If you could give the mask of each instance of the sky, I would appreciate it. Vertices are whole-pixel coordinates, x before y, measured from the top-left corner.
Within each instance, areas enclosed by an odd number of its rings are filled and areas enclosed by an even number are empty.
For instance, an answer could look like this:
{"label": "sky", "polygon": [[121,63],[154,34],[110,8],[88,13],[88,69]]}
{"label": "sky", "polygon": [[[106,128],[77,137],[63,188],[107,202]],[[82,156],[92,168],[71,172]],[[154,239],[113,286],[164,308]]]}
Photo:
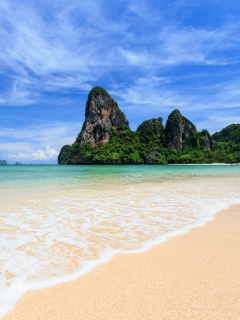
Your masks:
{"label": "sky", "polygon": [[90,0],[84,1],[66,0],[0,0],[0,159],[5,160],[9,163],[57,163],[57,155],[64,144],[72,144],[80,131],[84,118],[84,111],[88,93],[95,86],[104,87],[117,102],[129,121],[132,130],[136,130],[138,125],[145,120],[162,116],[165,123],[170,112],[176,108],[197,126],[198,130],[207,129],[211,134],[230,124],[240,122],[240,1],[234,0],[120,0],[116,1],[104,0]]}

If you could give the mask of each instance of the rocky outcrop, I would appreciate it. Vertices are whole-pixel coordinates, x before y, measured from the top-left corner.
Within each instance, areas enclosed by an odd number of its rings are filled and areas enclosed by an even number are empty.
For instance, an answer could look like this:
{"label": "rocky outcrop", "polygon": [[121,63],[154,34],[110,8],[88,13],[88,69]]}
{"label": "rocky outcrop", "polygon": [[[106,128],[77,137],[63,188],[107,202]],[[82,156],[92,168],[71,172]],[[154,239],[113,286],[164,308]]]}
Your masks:
{"label": "rocky outcrop", "polygon": [[183,141],[186,140],[192,136],[196,133],[196,128],[194,124],[186,118],[182,116],[179,110],[175,109],[169,116],[167,121],[166,124],[166,138],[168,146],[171,149],[178,149],[182,150],[183,146]]}
{"label": "rocky outcrop", "polygon": [[81,135],[81,145],[84,145],[88,142],[90,142],[92,146],[96,146],[100,142],[104,143],[108,142],[111,134],[111,127],[116,128],[123,126],[129,126],[129,123],[124,114],[119,108],[117,104],[110,96],[106,90],[100,87],[95,87],[90,91],[86,105],[85,116],[85,121],[82,128]]}
{"label": "rocky outcrop", "polygon": [[181,114],[179,110],[175,110],[170,114],[164,127],[163,122],[161,117],[148,120],[139,125],[136,131],[132,131],[124,114],[105,89],[98,87],[94,87],[89,93],[86,105],[85,114],[85,119],[81,131],[73,144],[63,146],[59,154],[58,161],[59,164],[144,164],[193,163],[202,162],[210,154],[205,149],[211,150],[212,146],[211,136],[207,130],[197,131],[195,125]]}
{"label": "rocky outcrop", "polygon": [[137,133],[139,134],[141,142],[145,143],[145,144],[151,141],[158,140],[160,140],[163,144],[165,140],[165,131],[164,127],[162,123],[162,119],[160,116],[159,118],[155,118],[148,120],[144,121],[143,123],[139,125],[137,129]]}
{"label": "rocky outcrop", "polygon": [[153,153],[146,157],[146,163],[149,164],[158,164],[160,159],[160,153],[156,152]]}
{"label": "rocky outcrop", "polygon": [[206,130],[202,130],[201,133],[202,139],[202,143],[201,143],[203,148],[206,149],[211,150],[212,148],[212,141],[210,133]]}
{"label": "rocky outcrop", "polygon": [[61,149],[59,154],[58,157],[58,163],[61,164],[72,164],[71,157],[72,159],[72,155],[71,146],[69,145],[64,145]]}

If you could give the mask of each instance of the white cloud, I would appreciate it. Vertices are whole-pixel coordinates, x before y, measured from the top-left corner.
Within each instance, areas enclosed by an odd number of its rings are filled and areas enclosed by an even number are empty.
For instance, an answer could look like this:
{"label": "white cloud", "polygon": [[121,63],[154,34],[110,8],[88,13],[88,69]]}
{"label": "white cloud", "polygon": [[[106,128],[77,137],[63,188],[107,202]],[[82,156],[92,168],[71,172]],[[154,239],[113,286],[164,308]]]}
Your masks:
{"label": "white cloud", "polygon": [[129,1],[129,5],[128,10],[133,13],[135,14],[144,21],[148,23],[150,22],[153,23],[158,22],[162,20],[162,11],[160,15],[160,12],[156,10],[156,5],[155,7],[151,7],[147,1],[143,0],[132,0],[134,1]]}
{"label": "white cloud", "polygon": [[[0,159],[8,158],[10,160],[36,160],[49,160],[56,163],[58,150],[60,150],[63,145],[73,143],[81,129],[82,123],[78,122],[72,122],[68,123],[57,123],[53,125],[49,124],[37,125],[33,125],[23,128],[8,128],[0,127]],[[46,149],[46,145],[51,145],[51,147]],[[5,140],[11,141],[6,143]]]}
{"label": "white cloud", "polygon": [[[71,122],[69,123],[54,123],[54,126],[51,124],[31,125],[27,127],[21,128],[15,129],[17,128],[10,128],[0,127],[0,138],[6,138],[17,141],[21,140],[25,140],[29,143],[39,143],[41,147],[46,145],[51,144],[58,148],[62,143],[63,139],[69,141],[67,142],[72,144],[77,136],[81,129],[82,123],[80,122]],[[26,151],[25,149],[21,151]]]}
{"label": "white cloud", "polygon": [[5,105],[23,106],[25,105],[34,104],[37,100],[38,94],[33,90],[31,91],[24,82],[25,81],[19,80],[14,80],[10,88],[3,93],[2,95],[2,99],[0,100],[0,104]]}
{"label": "white cloud", "polygon": [[177,108],[185,116],[195,123],[198,130],[207,129],[211,133],[218,131],[230,124],[240,122],[239,112],[240,104],[240,85],[239,81],[228,81],[208,84],[198,78],[198,75],[192,77],[193,80],[197,77],[198,86],[195,86],[195,80],[186,87],[178,84],[179,79],[175,76],[171,77],[155,77],[149,73],[149,78],[136,78],[134,83],[129,86],[123,86],[117,85],[110,93],[115,96],[120,106],[129,119],[128,114],[134,119],[136,119],[136,111],[140,120],[133,123],[130,119],[130,124],[131,128],[135,130],[140,123],[145,120],[154,117],[163,117],[164,124],[170,112]]}
{"label": "white cloud", "polygon": [[[2,0],[0,4],[1,33],[0,40],[3,44],[0,54],[0,67],[5,75],[12,77],[12,84],[1,95],[0,104],[15,105],[33,104],[40,100],[42,94],[46,91],[69,89],[77,89],[81,91],[89,91],[92,83],[98,80],[106,73],[127,70],[137,66],[141,69],[148,69],[155,70],[181,64],[219,65],[236,63],[236,57],[220,54],[229,48],[239,47],[239,25],[230,23],[216,29],[207,29],[203,27],[197,29],[181,27],[175,20],[169,21],[164,20],[165,8],[160,3],[156,8],[143,0],[139,1],[133,0],[126,2],[125,11],[115,19],[107,13],[105,1],[90,0],[86,2],[72,0],[66,5],[65,1],[35,2],[26,0],[21,2]],[[175,8],[180,3],[174,2]],[[143,21],[141,26],[139,19]]]}
{"label": "white cloud", "polygon": [[[147,113],[158,109],[159,111],[170,110],[173,108],[179,108],[188,111],[207,110],[212,113],[222,109],[238,109],[240,106],[240,81],[225,81],[209,84],[202,81],[196,87],[194,80],[192,84],[184,87],[178,84],[179,79],[175,76],[163,77],[157,77],[149,73],[148,77],[144,78],[136,78],[132,85],[126,86],[121,86],[117,85],[109,92],[114,96],[118,97],[122,100],[122,104],[126,110],[133,110],[138,109],[138,113]],[[192,80],[199,76],[192,75]]]}
{"label": "white cloud", "polygon": [[[147,113],[152,110],[159,108],[159,110],[168,110],[169,107],[176,106],[181,107],[187,105],[189,100],[189,97],[182,95],[178,90],[174,90],[173,85],[171,90],[166,86],[171,82],[171,78],[157,77],[153,75],[149,74],[148,78],[137,78],[134,83],[130,86],[126,87],[117,87],[109,92],[119,97],[123,100],[123,104],[127,106],[126,109],[138,109],[138,112]],[[140,110],[139,106],[143,106]]]}
{"label": "white cloud", "polygon": [[110,21],[105,16],[101,2],[91,1],[86,2],[72,1],[66,5],[65,2],[54,1],[49,4],[45,3],[41,5],[26,1],[20,2],[2,0],[0,6],[1,31],[0,40],[4,45],[0,53],[0,68],[9,75],[8,69],[14,80],[12,85],[5,94],[2,104],[23,105],[35,102],[34,95],[44,90],[60,89],[64,87],[87,91],[91,88],[90,82],[95,80],[104,73],[106,69],[115,64],[117,48],[113,45],[109,51],[107,44],[113,41],[116,33],[123,35],[127,26],[121,21],[115,20]]}
{"label": "white cloud", "polygon": [[[142,47],[136,44],[137,48],[125,48],[119,47],[119,52],[128,64],[133,65],[140,65],[145,67],[158,68],[167,66],[172,67],[175,65],[184,64],[213,65],[224,65],[233,64],[240,61],[238,57],[219,55],[219,52],[223,52],[229,48],[238,47],[238,43],[235,36],[237,29],[236,25],[229,24],[229,25],[219,28],[220,29],[208,30],[203,28],[197,29],[190,28],[186,29],[171,25],[167,27],[158,29],[154,33],[149,35],[144,41]],[[148,45],[147,49],[144,48]]]}
{"label": "white cloud", "polygon": [[6,143],[0,143],[1,156],[2,154],[3,158],[9,152],[22,152],[20,151],[31,152],[32,150],[32,146],[27,142],[12,142]]}
{"label": "white cloud", "polygon": [[59,153],[59,151],[54,150],[56,149],[51,149],[48,145],[45,150],[38,149],[37,151],[30,153],[26,153],[20,152],[16,154],[8,154],[8,159],[11,160],[31,160],[35,161],[40,160],[38,161],[54,160],[52,159],[56,160]]}
{"label": "white cloud", "polygon": [[203,128],[208,128],[209,132],[212,134],[221,130],[231,124],[233,124],[240,123],[240,116],[232,116],[231,113],[224,113],[220,115],[222,116],[210,116],[209,119],[206,119],[202,121],[198,121],[197,126],[200,130],[205,129]]}
{"label": "white cloud", "polygon": [[[84,1],[72,0],[67,3],[63,0],[20,1],[14,0],[0,0],[0,41],[2,45],[0,53],[0,69],[2,80],[0,88],[0,105],[6,106],[47,105],[52,108],[51,112],[61,112],[61,107],[70,105],[69,100],[89,91],[98,80],[114,96],[120,99],[119,103],[123,111],[136,112],[143,117],[170,112],[174,107],[188,113],[205,113],[205,119],[210,118],[218,110],[227,108],[238,112],[240,97],[240,84],[237,78],[239,55],[239,23],[224,16],[218,22],[218,27],[214,23],[204,24],[201,20],[191,21],[189,13],[195,15],[201,2],[192,0],[180,0],[169,2],[154,3],[146,0],[124,0],[117,3],[93,0]],[[45,118],[42,126],[41,114],[37,115],[31,111],[33,125],[17,129],[10,120],[3,123],[13,128],[0,128],[0,151],[4,154],[17,152],[27,155],[43,149],[48,145],[59,151],[62,145],[73,143],[81,127],[80,123],[62,123],[46,124]],[[196,5],[196,12],[188,9]],[[211,127],[210,121],[203,123]],[[214,19],[214,12],[208,15]],[[134,113],[133,118],[138,119]]]}

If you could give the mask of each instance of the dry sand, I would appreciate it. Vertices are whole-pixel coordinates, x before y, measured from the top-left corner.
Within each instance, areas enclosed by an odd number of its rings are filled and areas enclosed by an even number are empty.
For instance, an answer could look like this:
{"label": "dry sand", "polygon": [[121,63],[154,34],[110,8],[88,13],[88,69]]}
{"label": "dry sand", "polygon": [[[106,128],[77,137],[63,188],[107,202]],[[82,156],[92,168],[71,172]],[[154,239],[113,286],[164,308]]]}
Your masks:
{"label": "dry sand", "polygon": [[74,281],[69,282],[46,289],[28,292],[19,300],[14,310],[2,319],[7,320],[59,320],[84,319],[97,320],[122,319],[147,320],[151,319],[162,320],[185,319],[213,320],[217,319],[236,320],[240,319],[240,205],[233,205],[228,209],[217,213],[215,220],[208,222],[206,226],[191,229],[187,234],[171,238],[166,242],[155,246],[150,250],[144,253],[117,255],[110,262],[97,266],[89,273]]}

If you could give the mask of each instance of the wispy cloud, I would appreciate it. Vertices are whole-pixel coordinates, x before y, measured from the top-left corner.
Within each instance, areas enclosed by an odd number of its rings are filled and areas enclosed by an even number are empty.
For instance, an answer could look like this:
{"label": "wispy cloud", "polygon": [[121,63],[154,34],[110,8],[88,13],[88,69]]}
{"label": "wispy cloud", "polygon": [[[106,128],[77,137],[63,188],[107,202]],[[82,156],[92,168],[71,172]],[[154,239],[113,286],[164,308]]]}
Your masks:
{"label": "wispy cloud", "polygon": [[[119,104],[126,114],[137,114],[144,120],[148,118],[162,116],[165,123],[170,112],[176,108],[180,110],[183,114],[196,124],[199,130],[207,129],[212,133],[232,123],[238,123],[240,119],[239,111],[240,107],[240,83],[237,81],[228,81],[210,84],[201,82],[196,88],[194,84],[189,84],[187,88],[179,85],[177,77],[159,77],[149,76],[149,78],[139,78],[130,86],[117,86],[111,92],[120,102]],[[133,130],[141,123],[135,121]]]}
{"label": "wispy cloud", "polygon": [[21,152],[23,151],[28,152],[32,152],[32,147],[30,143],[26,142],[4,142],[0,143],[0,154],[3,159],[5,159],[5,158],[9,152]]}
{"label": "wispy cloud", "polygon": [[12,85],[1,94],[0,104],[7,106],[23,106],[31,104],[35,104],[38,100],[39,96],[39,92],[30,89],[22,80],[13,80]]}
{"label": "wispy cloud", "polygon": [[70,123],[55,123],[54,126],[51,124],[30,125],[24,128],[21,127],[17,129],[13,128],[6,128],[0,127],[0,140],[6,137],[12,141],[17,140],[26,140],[33,143],[37,142],[43,146],[50,142],[50,141],[59,147],[65,142],[71,144],[74,142],[76,137],[81,129],[82,123],[78,122],[72,122]]}
{"label": "wispy cloud", "polygon": [[196,87],[194,83],[184,87],[178,84],[178,77],[171,76],[167,77],[157,77],[149,74],[149,78],[137,78],[131,86],[117,86],[110,91],[114,95],[120,98],[127,109],[135,109],[142,105],[148,105],[147,111],[144,107],[140,108],[142,112],[147,112],[157,107],[162,110],[171,107],[182,107],[186,110],[192,110],[193,105],[201,110],[206,109],[217,110],[215,109],[236,108],[240,108],[240,92],[239,88],[240,84],[238,81],[228,81],[210,84],[202,82]]}
{"label": "wispy cloud", "polygon": [[[51,124],[39,125],[32,125],[25,128],[0,128],[0,158],[11,160],[17,159],[24,160],[41,160],[40,157],[44,160],[51,160],[51,162],[57,162],[57,155],[62,146],[66,144],[72,144],[75,140],[81,128],[82,123],[75,122],[70,123],[56,123],[53,127]],[[46,149],[47,144],[52,146],[50,147]],[[39,157],[39,159],[34,159],[34,157]],[[52,152],[51,150],[56,150]],[[47,158],[51,156],[51,158]]]}
{"label": "wispy cloud", "polygon": [[[1,111],[0,144],[0,157],[5,155],[32,154],[49,146],[58,151],[63,144],[72,144],[81,128],[80,120],[84,117],[84,107],[88,92],[94,85],[104,86],[118,102],[130,121],[136,126],[148,117],[159,116],[166,117],[173,108],[178,108],[201,128],[206,128],[213,132],[215,124],[217,130],[228,122],[238,118],[240,107],[239,59],[240,37],[239,13],[233,6],[214,1],[207,6],[203,1],[185,0],[163,1],[134,0],[111,2],[104,0],[90,0],[86,1],[71,0],[67,3],[63,0],[42,1],[21,0],[0,0],[0,41],[1,45],[0,58],[0,101]],[[52,119],[54,123],[47,119],[48,115]],[[22,116],[24,124],[19,123]],[[71,119],[70,111],[74,111]],[[76,112],[79,104],[79,114]]]}
{"label": "wispy cloud", "polygon": [[[182,64],[217,65],[225,65],[234,63],[239,60],[239,55],[229,55],[228,48],[239,48],[239,27],[236,23],[230,22],[216,28],[197,28],[183,26],[173,20],[167,22],[164,13],[164,6],[157,9],[144,0],[139,1],[131,0],[125,3],[125,8],[115,20],[111,15],[107,15],[106,2],[90,0],[86,3],[73,0],[67,5],[64,1],[40,2],[31,2],[26,0],[22,2],[2,0],[0,6],[1,29],[0,40],[3,44],[0,54],[0,67],[3,74],[11,77],[12,83],[3,94],[0,103],[10,105],[20,105],[33,104],[38,102],[43,92],[54,90],[59,91],[63,88],[76,89],[86,92],[91,88],[92,84],[109,72],[118,72],[122,69],[131,72],[131,68],[137,67],[143,70],[149,69],[154,70]],[[180,6],[177,0],[175,7]]]}
{"label": "wispy cloud", "polygon": [[28,153],[18,152],[20,153],[14,154],[8,154],[8,159],[11,160],[28,160],[39,161],[56,160],[57,157],[59,152],[54,149],[51,149],[48,145],[45,150],[38,149],[36,152]]}
{"label": "wispy cloud", "polygon": [[227,126],[234,123],[240,123],[240,116],[235,116],[229,112],[225,112],[223,113],[219,113],[222,115],[218,116],[210,116],[209,119],[197,122],[197,126],[199,129],[203,129],[207,127],[206,126],[208,127],[208,131],[212,134],[221,130]]}
{"label": "wispy cloud", "polygon": [[198,29],[190,28],[180,28],[177,26],[173,25],[155,31],[154,34],[147,36],[145,42],[150,45],[147,49],[141,43],[142,50],[139,48],[133,48],[127,49],[119,47],[120,54],[124,57],[127,63],[134,65],[143,65],[146,67],[155,67],[168,66],[170,67],[174,65],[185,64],[214,65],[224,65],[233,64],[239,61],[239,56],[237,55],[232,56],[228,51],[230,49],[240,47],[236,39],[239,26],[230,24],[218,29],[210,30],[202,28]]}
{"label": "wispy cloud", "polygon": [[98,76],[105,71],[102,71],[115,63],[114,45],[111,51],[106,48],[106,42],[110,42],[114,33],[124,31],[124,24],[111,22],[104,18],[101,11],[101,5],[94,1],[86,3],[80,3],[73,1],[67,6],[63,2],[61,6],[55,1],[50,5],[36,7],[32,3],[24,1],[20,4],[15,1],[10,2],[3,0],[0,6],[0,16],[2,20],[0,40],[4,43],[0,55],[0,66],[3,73],[10,74],[13,80],[13,84],[6,93],[6,98],[2,103],[14,104],[33,104],[32,97],[34,93],[54,88],[60,90],[64,87],[69,88],[77,88],[81,90],[89,90],[91,81],[96,80]]}

